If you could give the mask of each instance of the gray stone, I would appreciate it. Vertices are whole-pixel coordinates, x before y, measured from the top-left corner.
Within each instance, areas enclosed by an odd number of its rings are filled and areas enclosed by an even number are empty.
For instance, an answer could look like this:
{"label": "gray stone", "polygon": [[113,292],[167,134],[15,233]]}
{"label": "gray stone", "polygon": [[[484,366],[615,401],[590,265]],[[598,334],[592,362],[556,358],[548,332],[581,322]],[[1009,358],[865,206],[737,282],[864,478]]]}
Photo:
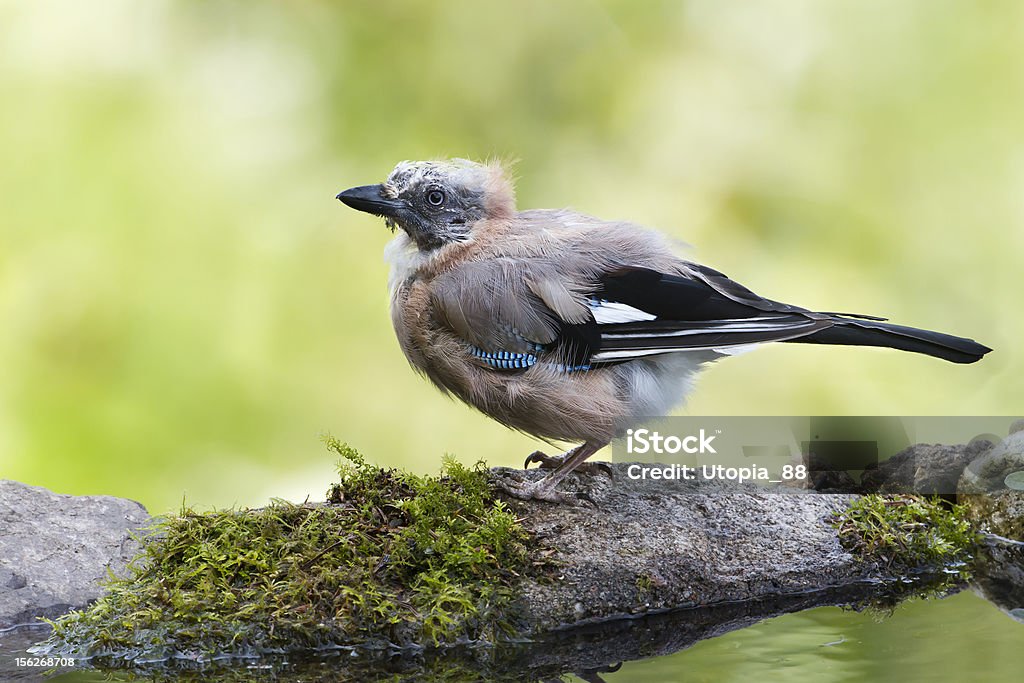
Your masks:
{"label": "gray stone", "polygon": [[0,479],[0,628],[22,623],[36,622],[39,617],[51,618],[88,604],[100,596],[102,583],[109,571],[120,572],[136,553],[140,544],[130,535],[148,522],[149,516],[143,506],[133,501],[106,496],[73,496],[56,494],[45,489]]}
{"label": "gray stone", "polygon": [[1024,492],[1019,489],[1024,472],[1024,431],[1017,428],[1019,421],[1011,425],[1010,435],[983,457],[972,462],[963,472],[959,482],[958,501],[965,504],[969,515],[978,526],[998,535],[1011,539],[1024,540]]}
{"label": "gray stone", "polygon": [[1024,431],[1017,431],[1012,433],[983,457],[975,460],[964,470],[959,482],[959,493],[966,494],[994,493],[1007,490],[1006,477],[1017,472],[1024,472]]}
{"label": "gray stone", "polygon": [[[820,493],[860,493],[860,486],[848,472],[840,470],[823,470],[817,471],[811,470],[808,474],[808,488]],[[793,482],[799,481],[794,478]]]}
{"label": "gray stone", "polygon": [[[797,594],[848,585],[877,576],[876,569],[845,552],[829,519],[846,508],[856,496],[825,495],[793,491],[786,493],[761,492],[752,487],[720,487],[671,481],[634,480],[627,477],[627,464],[613,464],[613,479],[602,475],[572,475],[563,483],[567,490],[579,492],[593,502],[574,507],[538,502],[510,501],[540,545],[547,547],[558,572],[553,580],[528,580],[523,584],[525,612],[534,632],[644,613]],[[499,475],[538,478],[541,472],[498,469]]]}
{"label": "gray stone", "polygon": [[877,468],[865,471],[861,480],[863,492],[871,493],[956,494],[962,473],[973,463],[983,458],[993,447],[992,441],[978,440],[967,444],[918,444],[912,445],[880,463]]}

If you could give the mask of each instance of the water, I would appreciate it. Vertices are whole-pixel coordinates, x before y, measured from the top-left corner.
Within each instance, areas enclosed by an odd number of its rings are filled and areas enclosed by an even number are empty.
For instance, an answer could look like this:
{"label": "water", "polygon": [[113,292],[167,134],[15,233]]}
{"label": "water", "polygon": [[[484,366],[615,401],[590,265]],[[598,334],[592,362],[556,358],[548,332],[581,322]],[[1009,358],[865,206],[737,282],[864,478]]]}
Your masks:
{"label": "water", "polygon": [[[690,631],[702,631],[701,611],[617,625],[610,631],[517,648],[473,656],[365,662],[347,653],[324,658],[243,664],[217,671],[136,673],[77,670],[54,672],[48,679],[63,683],[120,680],[152,681],[187,680],[363,681],[368,680],[585,680],[614,682],[715,681],[890,681],[1021,681],[1024,625],[969,588],[944,598],[910,599],[888,612],[877,609],[859,611],[833,606],[816,607],[760,621],[723,633],[711,625],[702,640],[669,654],[673,639],[686,643]],[[44,680],[44,670],[14,666],[14,657],[25,656],[24,649],[46,631],[0,633],[0,681]],[[623,657],[628,661],[603,663],[598,667],[577,664],[596,653]],[[726,615],[733,626],[744,623],[743,606],[730,606],[735,613]]]}
{"label": "water", "polygon": [[626,663],[616,675],[606,677],[610,681],[816,681],[1015,681],[1023,678],[1019,653],[1024,651],[1024,627],[972,592],[966,591],[944,599],[912,600],[897,607],[890,617],[873,612],[854,612],[835,607],[822,607],[761,622],[755,626],[698,643],[690,649],[655,659]]}

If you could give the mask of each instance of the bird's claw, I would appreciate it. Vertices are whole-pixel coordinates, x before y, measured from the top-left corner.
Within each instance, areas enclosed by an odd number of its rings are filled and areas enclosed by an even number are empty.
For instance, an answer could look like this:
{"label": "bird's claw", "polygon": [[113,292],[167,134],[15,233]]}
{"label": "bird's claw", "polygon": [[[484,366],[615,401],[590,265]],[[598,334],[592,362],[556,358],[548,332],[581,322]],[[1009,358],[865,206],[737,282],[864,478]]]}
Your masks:
{"label": "bird's claw", "polygon": [[522,500],[540,500],[548,502],[575,505],[582,505],[584,500],[596,505],[589,495],[583,494],[568,495],[545,483],[545,480],[529,482],[502,477],[493,482],[495,487],[512,497]]}
{"label": "bird's claw", "polygon": [[540,450],[536,450],[527,457],[524,462],[524,469],[528,469],[531,464],[536,463],[543,469],[556,469],[563,461],[564,456],[560,457],[556,456],[550,456]]}

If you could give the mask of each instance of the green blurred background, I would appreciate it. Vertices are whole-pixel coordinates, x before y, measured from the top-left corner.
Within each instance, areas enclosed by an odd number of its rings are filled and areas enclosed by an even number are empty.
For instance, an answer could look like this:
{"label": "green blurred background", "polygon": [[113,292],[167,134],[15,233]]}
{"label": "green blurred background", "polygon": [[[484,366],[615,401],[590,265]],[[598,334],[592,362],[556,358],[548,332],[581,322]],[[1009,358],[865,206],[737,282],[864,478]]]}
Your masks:
{"label": "green blurred background", "polygon": [[870,1],[652,2],[150,2],[94,0],[89,2],[0,2],[0,476],[69,492],[132,496],[159,513],[187,502],[200,508],[322,496],[335,466],[317,436],[330,431],[380,463],[433,472],[446,451],[469,463],[516,464],[539,444],[444,398],[408,369],[390,330],[382,249],[390,236],[380,221],[341,207],[333,195],[348,186],[380,181],[398,160],[450,156],[515,158],[520,207],[562,207],[652,225],[696,246],[695,256],[768,296],[814,308],[886,315],[899,322],[975,337],[998,350],[979,365],[959,366],[899,352],[781,345],[727,361],[706,372],[686,410],[693,414],[999,414],[1024,412],[1021,299],[1024,234],[1024,4],[1016,2]]}

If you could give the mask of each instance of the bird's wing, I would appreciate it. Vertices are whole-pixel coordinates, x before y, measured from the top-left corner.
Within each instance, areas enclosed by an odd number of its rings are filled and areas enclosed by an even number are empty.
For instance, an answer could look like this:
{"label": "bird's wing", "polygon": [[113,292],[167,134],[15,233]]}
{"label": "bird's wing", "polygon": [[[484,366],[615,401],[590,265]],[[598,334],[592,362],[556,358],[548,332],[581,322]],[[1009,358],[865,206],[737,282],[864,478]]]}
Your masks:
{"label": "bird's wing", "polygon": [[581,291],[546,261],[526,259],[494,258],[464,264],[434,279],[431,286],[431,303],[435,317],[460,338],[476,349],[486,353],[536,353],[541,347],[550,348],[558,342],[562,328],[566,325],[583,324],[592,317]]}
{"label": "bird's wing", "polygon": [[728,354],[765,342],[783,341],[808,335],[835,324],[831,316],[763,298],[717,271],[695,264],[686,263],[682,270],[692,276],[664,273],[645,268],[622,268],[607,273],[600,279],[594,313],[601,344],[591,355],[592,362],[611,362],[675,351],[711,351]]}
{"label": "bird's wing", "polygon": [[729,353],[756,343],[788,340],[813,333],[834,323],[828,317],[762,298],[718,272],[693,265],[700,276],[688,277],[644,268],[618,267],[588,278],[566,272],[544,259],[494,259],[468,263],[434,280],[430,295],[436,317],[469,345],[484,364],[497,369],[524,369],[550,353],[568,369],[586,369],[594,365],[621,362],[634,358],[670,352],[702,350]]}

